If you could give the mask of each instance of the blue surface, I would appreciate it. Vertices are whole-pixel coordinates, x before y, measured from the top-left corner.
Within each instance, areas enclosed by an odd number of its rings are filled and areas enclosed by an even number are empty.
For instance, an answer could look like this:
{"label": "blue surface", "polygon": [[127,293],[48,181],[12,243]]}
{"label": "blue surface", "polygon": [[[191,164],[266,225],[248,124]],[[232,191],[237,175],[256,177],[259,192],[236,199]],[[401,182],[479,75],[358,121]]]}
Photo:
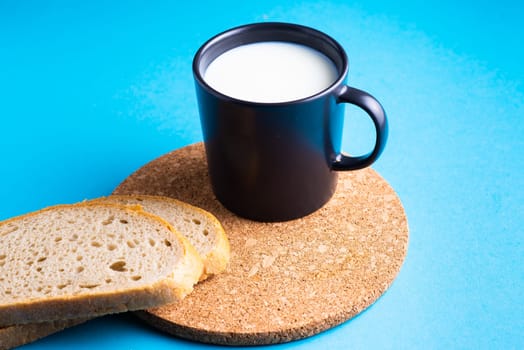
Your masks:
{"label": "blue surface", "polygon": [[[165,153],[201,139],[190,64],[195,50],[210,36],[233,26],[258,21],[287,21],[312,26],[330,34],[346,47],[350,60],[350,84],[374,94],[384,105],[390,120],[390,138],[384,155],[374,166],[397,191],[405,207],[410,227],[410,244],[407,259],[396,281],[383,297],[358,317],[318,336],[272,347],[276,349],[519,349],[524,348],[524,140],[524,27],[521,22],[524,9],[518,1],[462,1],[339,1],[189,2],[128,1],[124,2],[0,1],[0,220],[57,203],[68,203],[108,194],[134,170]],[[29,345],[27,349],[91,348],[106,349],[206,349],[212,347],[180,340],[153,330],[129,315],[115,315],[95,320]],[[364,152],[372,142],[370,125],[359,110],[349,107],[344,148],[353,153]]]}

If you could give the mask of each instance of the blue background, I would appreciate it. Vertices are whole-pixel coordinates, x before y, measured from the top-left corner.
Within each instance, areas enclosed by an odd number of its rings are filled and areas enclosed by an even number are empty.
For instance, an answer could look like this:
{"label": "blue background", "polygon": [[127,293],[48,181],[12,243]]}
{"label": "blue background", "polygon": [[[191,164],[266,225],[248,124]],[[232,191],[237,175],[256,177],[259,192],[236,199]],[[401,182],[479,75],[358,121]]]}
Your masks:
{"label": "blue background", "polygon": [[[407,258],[397,279],[383,297],[361,315],[339,326],[311,338],[272,347],[276,349],[451,349],[524,349],[524,174],[524,45],[523,6],[516,1],[314,1],[129,1],[115,2],[23,1],[1,0],[0,11],[0,220],[58,203],[69,203],[108,194],[135,169],[167,152],[202,139],[191,72],[192,55],[207,38],[232,26],[259,21],[287,21],[315,27],[333,36],[346,48],[350,61],[350,84],[376,96],[384,105],[390,121],[390,139],[384,154],[373,167],[394,187],[403,202],[410,224],[410,243]],[[127,314],[101,318],[31,344],[26,349],[92,348],[105,349],[143,349],[154,348],[205,349],[213,347],[177,339],[154,330]],[[373,142],[371,124],[360,110],[348,106],[343,145],[346,151],[363,154]]]}

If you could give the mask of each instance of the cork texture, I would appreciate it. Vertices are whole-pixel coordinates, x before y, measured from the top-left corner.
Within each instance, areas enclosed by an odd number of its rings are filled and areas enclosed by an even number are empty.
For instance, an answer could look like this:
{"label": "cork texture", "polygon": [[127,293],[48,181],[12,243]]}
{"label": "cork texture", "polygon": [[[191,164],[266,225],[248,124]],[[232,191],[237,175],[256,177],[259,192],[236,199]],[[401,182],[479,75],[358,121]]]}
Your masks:
{"label": "cork texture", "polygon": [[228,211],[215,199],[210,186],[203,144],[199,143],[169,153],[145,165],[130,176],[115,189],[114,194],[146,194],[170,196],[210,211],[221,221],[230,240],[231,248],[231,260],[226,272],[197,285],[193,293],[176,305],[160,307],[138,313],[139,317],[161,330],[180,337],[206,343],[233,345],[257,345],[287,342],[316,334],[350,319],[375,302],[389,287],[398,273],[406,255],[408,243],[408,228],[406,216],[399,198],[385,180],[370,168],[349,172],[340,172],[337,189],[333,197],[323,208],[301,219],[277,223],[260,223],[241,218]]}

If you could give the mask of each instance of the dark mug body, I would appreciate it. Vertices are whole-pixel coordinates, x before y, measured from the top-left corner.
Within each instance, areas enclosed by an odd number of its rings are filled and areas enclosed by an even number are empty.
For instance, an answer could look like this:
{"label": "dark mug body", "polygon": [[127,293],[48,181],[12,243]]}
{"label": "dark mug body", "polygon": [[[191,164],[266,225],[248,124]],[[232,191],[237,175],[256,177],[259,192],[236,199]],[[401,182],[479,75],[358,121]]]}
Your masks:
{"label": "dark mug body", "polygon": [[[261,23],[235,28],[216,36],[203,45],[194,57],[193,66],[197,97],[211,184],[216,197],[226,208],[243,217],[259,221],[283,221],[299,218],[313,212],[323,206],[332,196],[336,188],[337,174],[334,165],[340,162],[340,149],[343,127],[344,105],[339,97],[345,93],[348,68],[348,60],[343,48],[334,40],[325,34],[310,28],[287,23]],[[261,41],[283,41],[305,45],[320,51],[333,61],[338,73],[337,81],[320,93],[303,99],[288,102],[266,103],[243,101],[224,95],[210,87],[203,78],[206,67],[219,55],[235,47]],[[377,138],[381,138],[378,153],[376,148],[364,159],[357,160],[348,170],[356,169],[369,165],[382,150],[385,141],[384,130],[377,130]],[[387,132],[384,114],[383,129]],[[343,165],[336,170],[345,170]]]}

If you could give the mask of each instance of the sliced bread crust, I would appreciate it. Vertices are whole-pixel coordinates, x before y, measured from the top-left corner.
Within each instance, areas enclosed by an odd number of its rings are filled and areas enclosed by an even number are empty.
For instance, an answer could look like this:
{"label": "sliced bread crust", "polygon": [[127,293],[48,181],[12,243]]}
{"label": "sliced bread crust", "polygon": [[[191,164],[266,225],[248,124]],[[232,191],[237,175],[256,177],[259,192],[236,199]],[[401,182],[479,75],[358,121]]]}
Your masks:
{"label": "sliced bread crust", "polygon": [[55,206],[0,222],[0,326],[6,326],[78,318],[88,318],[113,313],[143,309],[175,302],[191,292],[195,283],[200,279],[203,271],[203,263],[193,246],[165,220],[136,206],[126,206],[110,203],[87,203]]}

